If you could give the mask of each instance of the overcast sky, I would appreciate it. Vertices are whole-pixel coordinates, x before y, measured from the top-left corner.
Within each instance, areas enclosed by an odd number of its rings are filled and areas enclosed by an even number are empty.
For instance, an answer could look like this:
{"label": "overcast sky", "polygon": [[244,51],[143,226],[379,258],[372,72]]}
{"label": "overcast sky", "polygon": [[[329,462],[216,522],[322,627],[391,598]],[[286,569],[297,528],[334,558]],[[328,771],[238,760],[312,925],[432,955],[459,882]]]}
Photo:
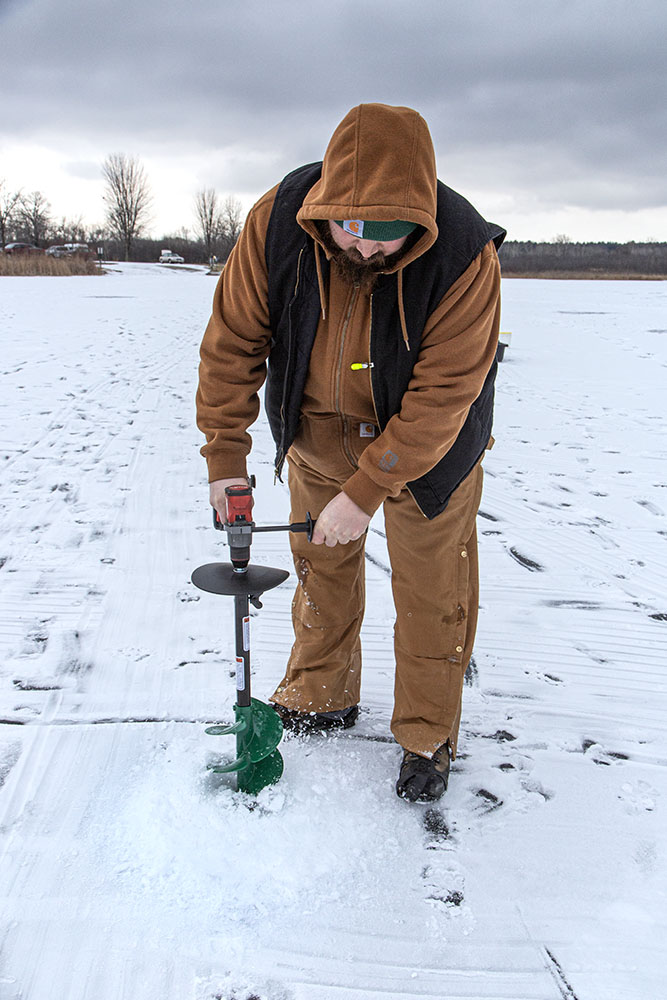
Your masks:
{"label": "overcast sky", "polygon": [[54,215],[103,222],[101,163],[107,154],[121,151],[139,158],[147,170],[154,195],[152,232],[156,237],[193,225],[193,197],[202,186],[237,196],[245,208],[295,166],[321,158],[333,128],[351,107],[365,100],[412,106],[423,114],[432,131],[441,179],[468,197],[485,216],[507,227],[511,239],[551,239],[562,232],[577,240],[667,240],[667,3],[663,0],[383,0],[15,0],[0,0],[0,175],[11,189],[40,190],[50,199]]}

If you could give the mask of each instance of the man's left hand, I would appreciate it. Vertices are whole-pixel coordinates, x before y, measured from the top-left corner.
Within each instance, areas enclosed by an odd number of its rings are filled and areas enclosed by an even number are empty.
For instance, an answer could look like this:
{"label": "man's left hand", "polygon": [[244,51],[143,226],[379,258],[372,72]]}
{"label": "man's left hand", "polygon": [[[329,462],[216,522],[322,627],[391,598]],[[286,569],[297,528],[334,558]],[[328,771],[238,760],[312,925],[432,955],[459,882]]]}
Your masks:
{"label": "man's left hand", "polygon": [[312,538],[314,544],[325,544],[330,547],[340,544],[346,544],[359,538],[364,534],[371,518],[342,491],[328,503],[317,519]]}

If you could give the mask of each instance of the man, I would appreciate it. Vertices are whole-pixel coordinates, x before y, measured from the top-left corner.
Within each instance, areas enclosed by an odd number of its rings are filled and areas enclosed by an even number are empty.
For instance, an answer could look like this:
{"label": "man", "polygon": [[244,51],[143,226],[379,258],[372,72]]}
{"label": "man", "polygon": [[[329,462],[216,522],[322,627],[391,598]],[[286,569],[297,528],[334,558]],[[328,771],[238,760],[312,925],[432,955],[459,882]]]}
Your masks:
{"label": "man", "polygon": [[367,103],[351,110],[335,130],[322,162],[296,169],[257,202],[221,276],[201,350],[197,424],[205,432],[211,503],[224,517],[224,487],[246,481],[246,458],[252,443],[247,431],[259,412],[258,392],[268,370],[265,405],[277,448],[276,471],[287,461],[293,520],[303,520],[307,509],[318,519],[311,544],[301,534],[290,537],[298,581],[293,607],[295,641],[285,674],[271,699],[286,728],[300,732],[353,726],[358,714],[361,664],[360,630],[364,607],[364,540],[371,516],[383,504],[396,612],[394,737],[404,750],[396,792],[411,801],[434,801],[445,791],[458,736],[463,678],[472,651],[478,608],[476,517],[482,489],[481,457],[490,444],[498,329],[500,276],[497,252],[505,231],[485,221],[465,199],[437,181],[433,146],[426,122],[412,109]]}

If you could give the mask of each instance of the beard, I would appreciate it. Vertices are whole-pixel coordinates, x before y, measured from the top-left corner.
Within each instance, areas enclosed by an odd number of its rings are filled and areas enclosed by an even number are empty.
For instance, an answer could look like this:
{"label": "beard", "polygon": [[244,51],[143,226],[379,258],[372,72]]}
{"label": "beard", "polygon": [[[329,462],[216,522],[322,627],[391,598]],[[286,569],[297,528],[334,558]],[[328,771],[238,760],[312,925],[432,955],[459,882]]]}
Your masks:
{"label": "beard", "polygon": [[408,239],[402,248],[389,256],[380,251],[374,254],[369,258],[365,258],[354,248],[344,250],[335,243],[330,231],[328,221],[318,220],[316,224],[322,242],[331,255],[331,262],[338,274],[346,283],[360,287],[362,291],[371,292],[375,286],[379,274],[387,269],[392,267],[400,260],[408,246],[415,242]]}

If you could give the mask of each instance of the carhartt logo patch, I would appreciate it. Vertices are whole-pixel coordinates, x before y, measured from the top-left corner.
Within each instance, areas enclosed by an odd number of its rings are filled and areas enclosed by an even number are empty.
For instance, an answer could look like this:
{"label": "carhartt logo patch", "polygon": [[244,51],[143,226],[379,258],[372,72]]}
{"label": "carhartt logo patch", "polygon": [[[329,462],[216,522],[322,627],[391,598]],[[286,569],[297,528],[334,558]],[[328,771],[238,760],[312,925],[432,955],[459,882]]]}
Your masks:
{"label": "carhartt logo patch", "polygon": [[385,472],[390,472],[396,464],[398,460],[398,456],[390,450],[387,450],[380,459],[379,464],[380,469]]}
{"label": "carhartt logo patch", "polygon": [[344,220],[342,226],[343,230],[351,235],[363,238],[364,224],[364,220]]}
{"label": "carhartt logo patch", "polygon": [[376,431],[375,425],[371,423],[361,423],[359,429],[360,437],[365,438],[374,438]]}

